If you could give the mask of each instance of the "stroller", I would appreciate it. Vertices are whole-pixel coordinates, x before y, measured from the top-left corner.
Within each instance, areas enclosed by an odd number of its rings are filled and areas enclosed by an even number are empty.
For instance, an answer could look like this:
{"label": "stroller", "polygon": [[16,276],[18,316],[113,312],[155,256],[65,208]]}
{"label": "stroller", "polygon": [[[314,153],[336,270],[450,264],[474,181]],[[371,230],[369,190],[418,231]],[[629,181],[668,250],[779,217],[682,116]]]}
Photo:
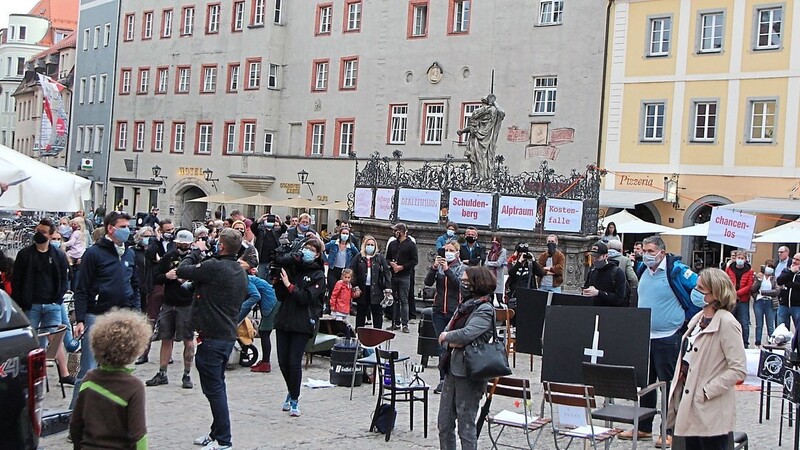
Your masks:
{"label": "stroller", "polygon": [[259,355],[258,349],[253,345],[256,334],[256,329],[251,318],[247,317],[237,326],[237,338],[235,347],[240,351],[239,356],[239,365],[245,367],[251,367],[257,362]]}

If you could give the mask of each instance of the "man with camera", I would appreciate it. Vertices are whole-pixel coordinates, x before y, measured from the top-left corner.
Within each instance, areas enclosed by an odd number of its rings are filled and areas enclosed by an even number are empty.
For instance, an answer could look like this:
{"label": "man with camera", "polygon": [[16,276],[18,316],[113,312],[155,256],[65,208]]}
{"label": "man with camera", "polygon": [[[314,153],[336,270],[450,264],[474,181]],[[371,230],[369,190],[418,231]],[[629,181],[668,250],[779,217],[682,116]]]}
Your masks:
{"label": "man with camera", "polygon": [[516,248],[515,252],[510,259],[512,262],[509,269],[507,286],[508,284],[509,298],[515,298],[517,288],[538,289],[538,279],[545,276],[546,272],[534,257],[527,243],[519,243]]}
{"label": "man with camera", "polygon": [[270,264],[275,258],[277,249],[281,246],[280,242],[280,238],[283,233],[287,231],[286,225],[282,222],[279,216],[272,214],[265,214],[252,223],[251,230],[255,237],[255,246],[258,252],[259,258],[257,269],[257,276],[263,279],[268,278]]}

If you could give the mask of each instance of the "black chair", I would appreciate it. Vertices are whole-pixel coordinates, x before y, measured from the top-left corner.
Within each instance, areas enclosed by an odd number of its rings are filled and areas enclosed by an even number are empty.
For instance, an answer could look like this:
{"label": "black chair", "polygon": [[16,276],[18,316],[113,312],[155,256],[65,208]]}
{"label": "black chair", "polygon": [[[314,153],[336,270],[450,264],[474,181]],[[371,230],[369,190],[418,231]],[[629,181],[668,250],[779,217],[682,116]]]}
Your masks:
{"label": "black chair", "polygon": [[[641,396],[662,387],[662,408],[661,435],[666,437],[666,401],[665,382],[659,381],[641,389],[637,386],[634,366],[622,366],[595,364],[584,362],[583,367],[584,383],[594,387],[595,394],[605,398],[603,407],[592,412],[593,417],[605,421],[609,424],[617,423],[624,423],[633,425],[633,449],[637,449],[638,437],[638,425],[641,421],[652,419],[659,411],[655,408],[640,407]],[[614,399],[623,399],[633,401],[635,405],[618,405],[614,403]]]}
{"label": "black chair", "polygon": [[[369,431],[373,431],[376,427],[376,421],[381,405],[388,401],[392,408],[396,411],[396,403],[409,403],[410,409],[410,429],[413,430],[414,418],[414,402],[423,402],[424,410],[424,437],[427,438],[428,412],[428,397],[430,386],[409,380],[398,381],[396,364],[398,361],[399,355],[397,351],[389,351],[377,348],[375,353],[377,370],[376,381],[379,385],[378,398]],[[395,423],[391,423],[384,439],[388,442]]]}

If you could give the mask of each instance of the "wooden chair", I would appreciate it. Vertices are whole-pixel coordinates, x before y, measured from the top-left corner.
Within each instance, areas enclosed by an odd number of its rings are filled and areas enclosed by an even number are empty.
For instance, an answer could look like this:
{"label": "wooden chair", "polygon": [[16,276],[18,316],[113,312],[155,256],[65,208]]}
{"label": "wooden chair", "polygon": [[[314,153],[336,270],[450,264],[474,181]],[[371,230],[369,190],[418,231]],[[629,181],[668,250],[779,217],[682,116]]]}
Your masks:
{"label": "wooden chair", "polygon": [[[487,416],[486,421],[492,448],[497,450],[501,434],[508,428],[521,429],[525,435],[527,443],[530,449],[534,448],[545,426],[549,423],[549,419],[536,418],[531,416],[527,407],[523,407],[523,423],[507,420],[497,415]],[[487,403],[491,401],[494,395],[519,399],[524,406],[531,400],[530,381],[524,378],[518,378],[510,377],[502,377],[488,383]],[[535,439],[531,442],[531,433],[537,431]],[[493,425],[496,430],[499,426],[496,436],[492,433]],[[504,446],[515,447],[511,445],[501,445]]]}
{"label": "wooden chair", "polygon": [[[545,416],[545,404],[549,405],[550,419],[556,450],[560,450],[559,439],[567,439],[567,445],[563,448],[568,449],[574,439],[584,440],[591,445],[593,449],[597,450],[597,444],[605,442],[607,447],[616,435],[623,431],[619,429],[612,429],[606,432],[595,431],[592,411],[597,407],[594,388],[590,386],[577,384],[568,384],[543,381],[544,393],[544,400],[541,407],[541,417]],[[575,426],[561,422],[561,418],[556,419],[554,412],[554,405],[559,405],[583,408],[586,423],[588,427],[588,433],[578,433]]]}
{"label": "wooden chair", "polygon": [[[395,337],[395,333],[385,330],[368,327],[359,327],[356,331],[359,342],[362,347],[375,350],[384,343],[389,343]],[[363,357],[358,360],[358,350],[354,355],[352,381],[351,379],[350,400],[352,401],[353,391],[355,383],[356,371],[355,369],[357,365],[373,368],[373,396],[375,391],[376,368],[377,360],[374,354]],[[387,344],[387,349],[390,346]]]}
{"label": "wooden chair", "polygon": [[502,324],[498,329],[497,335],[505,342],[506,351],[509,358],[511,358],[515,367],[516,353],[515,347],[516,339],[511,324],[511,319],[515,316],[515,311],[512,309],[507,309],[504,308],[495,310],[496,320]]}
{"label": "wooden chair", "polygon": [[[377,376],[379,385],[378,397],[371,425],[370,432],[375,429],[379,410],[382,404],[388,400],[393,410],[396,410],[396,403],[409,403],[410,409],[410,429],[413,430],[414,416],[414,402],[423,402],[424,430],[424,438],[427,438],[428,420],[428,402],[430,386],[423,384],[413,384],[406,380],[398,382],[396,365],[399,356],[397,351],[389,351],[378,348],[375,354],[377,362]],[[390,423],[389,427],[386,432],[385,439],[388,443],[394,423]],[[419,392],[423,396],[417,396]]]}
{"label": "wooden chair", "polygon": [[[56,374],[60,377],[60,368],[56,356],[58,351],[61,346],[67,329],[66,325],[60,324],[55,331],[49,332],[45,332],[38,334],[39,338],[47,338],[46,360],[54,363],[56,370]],[[62,398],[66,398],[64,384],[59,380],[62,394]],[[46,391],[49,392],[49,377],[46,377]]]}

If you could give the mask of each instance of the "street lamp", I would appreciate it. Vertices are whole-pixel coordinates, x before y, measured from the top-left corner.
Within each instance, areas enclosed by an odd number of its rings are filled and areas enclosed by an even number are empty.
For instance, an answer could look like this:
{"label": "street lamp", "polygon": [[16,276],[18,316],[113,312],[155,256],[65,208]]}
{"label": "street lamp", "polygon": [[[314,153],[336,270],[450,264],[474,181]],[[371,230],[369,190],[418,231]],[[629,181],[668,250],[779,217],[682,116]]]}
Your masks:
{"label": "street lamp", "polygon": [[207,168],[201,173],[203,173],[207,182],[211,182],[213,187],[217,190],[216,181],[220,181],[219,180],[218,178],[213,178],[213,170]]}
{"label": "street lamp", "polygon": [[164,182],[167,178],[167,176],[162,176],[161,173],[162,170],[160,166],[156,165],[151,168],[153,177],[152,180],[155,181],[159,181],[163,184],[165,183]]}
{"label": "street lamp", "polygon": [[680,188],[678,183],[679,179],[679,174],[674,173],[669,177],[664,177],[664,189],[662,201],[666,202],[671,203],[676,210],[680,210],[680,205],[678,192]]}
{"label": "street lamp", "polygon": [[311,186],[315,184],[312,182],[307,181],[308,179],[309,174],[305,170],[301,169],[301,171],[297,173],[298,177],[299,182],[300,181],[301,185],[306,185],[308,186],[312,196],[314,195]]}

